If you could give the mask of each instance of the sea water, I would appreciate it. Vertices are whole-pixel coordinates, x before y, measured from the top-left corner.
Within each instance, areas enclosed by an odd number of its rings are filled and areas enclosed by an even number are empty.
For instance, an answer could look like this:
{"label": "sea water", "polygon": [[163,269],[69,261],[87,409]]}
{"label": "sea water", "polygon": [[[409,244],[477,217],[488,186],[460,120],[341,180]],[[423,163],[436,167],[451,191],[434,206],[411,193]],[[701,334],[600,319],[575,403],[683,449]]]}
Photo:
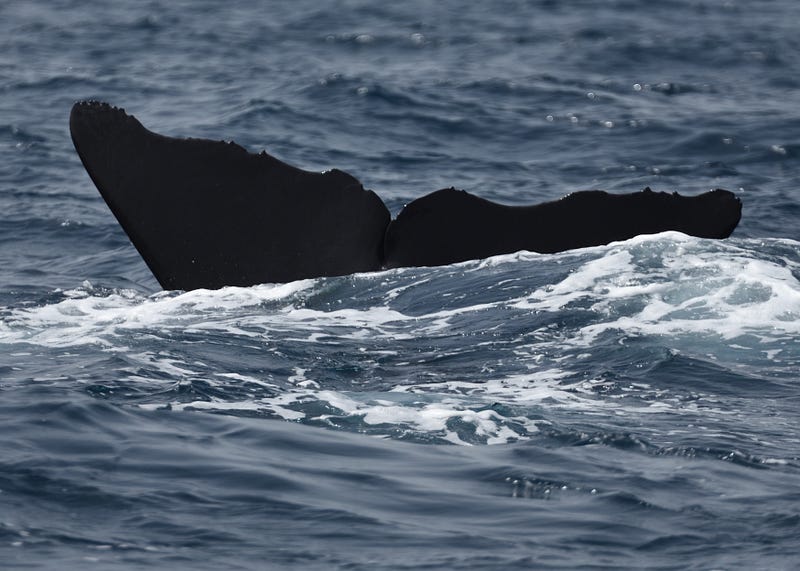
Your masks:
{"label": "sea water", "polygon": [[[315,2],[200,1],[92,3],[63,0],[0,3],[0,569],[795,569],[800,561],[800,48],[800,6],[793,0],[754,2],[669,1]],[[591,187],[625,193],[645,188],[694,194],[721,186],[737,193],[744,203],[742,223],[730,239],[714,242],[671,232],[549,256],[524,252],[436,268],[416,268],[214,291],[162,292],[93,186],[70,143],[67,121],[72,102],[93,97],[124,107],[154,131],[170,135],[232,140],[309,170],[341,168],[378,193],[395,214],[409,200],[452,185],[505,204],[530,204]]]}

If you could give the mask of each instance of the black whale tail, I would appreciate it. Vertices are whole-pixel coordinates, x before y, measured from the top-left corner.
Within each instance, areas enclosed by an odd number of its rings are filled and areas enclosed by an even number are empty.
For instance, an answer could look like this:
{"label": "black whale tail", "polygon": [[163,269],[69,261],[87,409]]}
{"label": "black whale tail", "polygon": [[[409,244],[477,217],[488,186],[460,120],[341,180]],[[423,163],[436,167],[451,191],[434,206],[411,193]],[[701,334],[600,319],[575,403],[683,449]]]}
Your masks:
{"label": "black whale tail", "polygon": [[105,103],[81,102],[73,106],[69,127],[76,150],[96,187],[163,288],[170,289],[217,288],[230,285],[250,285],[377,270],[386,267],[439,265],[524,250],[546,253],[609,243],[639,235],[675,229],[699,237],[727,238],[741,217],[741,203],[730,191],[716,190],[692,198],[646,190],[624,196],[597,191],[577,192],[557,201],[526,207],[504,206],[455,189],[437,191],[408,204],[393,222],[381,199],[348,174],[338,170],[314,173],[297,169],[263,152],[255,156],[234,143],[165,137],[146,130],[135,118]]}

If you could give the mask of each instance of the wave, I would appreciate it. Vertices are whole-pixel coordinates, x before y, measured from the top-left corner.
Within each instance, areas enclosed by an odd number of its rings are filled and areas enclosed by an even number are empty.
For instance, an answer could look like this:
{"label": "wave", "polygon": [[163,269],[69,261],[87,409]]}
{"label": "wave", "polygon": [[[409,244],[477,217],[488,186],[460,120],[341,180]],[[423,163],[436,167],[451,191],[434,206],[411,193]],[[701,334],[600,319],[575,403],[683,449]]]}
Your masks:
{"label": "wave", "polygon": [[[147,409],[197,410],[273,417],[387,436],[460,443],[503,443],[533,436],[561,408],[572,411],[645,414],[703,408],[708,412],[726,413],[711,401],[680,399],[664,379],[713,371],[724,380],[783,381],[793,378],[800,356],[795,340],[800,333],[800,243],[782,239],[708,241],[668,233],[556,255],[520,253],[440,268],[417,268],[253,287],[144,295],[134,290],[103,289],[87,283],[75,290],[57,291],[46,303],[1,308],[0,344],[60,350],[83,348],[116,357],[117,380],[90,384],[95,394],[137,388],[127,400]],[[724,392],[724,382],[713,390]]]}

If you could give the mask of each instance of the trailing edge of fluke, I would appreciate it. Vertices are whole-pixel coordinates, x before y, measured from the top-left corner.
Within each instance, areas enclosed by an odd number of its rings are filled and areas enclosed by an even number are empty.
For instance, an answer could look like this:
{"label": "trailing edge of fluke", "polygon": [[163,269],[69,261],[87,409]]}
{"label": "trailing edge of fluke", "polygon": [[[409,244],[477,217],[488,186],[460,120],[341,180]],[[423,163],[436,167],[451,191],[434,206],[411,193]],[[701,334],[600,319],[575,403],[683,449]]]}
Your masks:
{"label": "trailing edge of fluke", "polygon": [[153,133],[125,111],[100,102],[79,102],[73,106],[70,118],[71,136],[81,161],[116,218],[164,289],[217,288],[349,274],[397,267],[442,265],[522,250],[549,253],[603,244],[644,234],[673,230],[704,238],[726,238],[740,222],[741,203],[733,193],[719,189],[692,197],[646,190],[621,196],[596,190],[573,193],[557,201],[522,207],[501,205],[453,188],[440,190],[410,202],[394,221],[381,199],[352,176],[337,169],[318,174],[295,168],[265,153],[253,154],[232,142],[172,138]]}

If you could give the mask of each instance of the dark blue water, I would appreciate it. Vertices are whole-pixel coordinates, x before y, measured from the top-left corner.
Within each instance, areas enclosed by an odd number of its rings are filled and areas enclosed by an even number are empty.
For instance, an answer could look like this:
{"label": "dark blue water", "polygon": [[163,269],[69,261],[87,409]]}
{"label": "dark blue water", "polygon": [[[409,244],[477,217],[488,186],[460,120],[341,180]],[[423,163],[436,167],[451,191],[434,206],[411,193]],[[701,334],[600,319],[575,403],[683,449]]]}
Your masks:
{"label": "dark blue water", "polygon": [[[0,568],[9,569],[795,569],[800,558],[800,93],[800,6],[794,1],[551,2],[192,2],[90,3],[62,0],[0,3]],[[744,202],[743,222],[730,240],[713,242],[670,233],[555,256],[522,253],[456,265],[214,291],[163,293],[95,190],[71,146],[66,119],[74,100],[107,99],[164,134],[232,139],[312,171],[341,167],[383,196],[393,211],[426,192],[453,185],[508,204],[532,203],[590,187],[630,193],[643,187],[694,194],[719,186],[737,192]]]}

